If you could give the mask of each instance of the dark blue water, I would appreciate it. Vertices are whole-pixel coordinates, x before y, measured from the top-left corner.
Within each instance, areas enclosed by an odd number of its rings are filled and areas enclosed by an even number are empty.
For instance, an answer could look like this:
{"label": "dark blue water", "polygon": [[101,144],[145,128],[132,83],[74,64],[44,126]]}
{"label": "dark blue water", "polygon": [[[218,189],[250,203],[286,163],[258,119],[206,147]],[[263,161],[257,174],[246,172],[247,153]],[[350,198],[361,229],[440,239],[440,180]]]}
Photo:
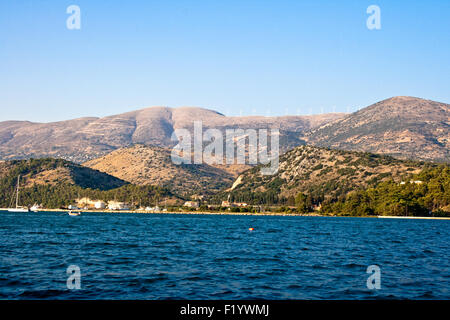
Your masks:
{"label": "dark blue water", "polygon": [[[187,215],[113,214],[87,213],[76,218],[60,213],[33,213],[22,214],[0,213],[0,298],[5,299],[375,299],[450,299],[450,263],[448,242],[450,238],[450,221],[301,217]],[[69,290],[66,285],[67,275],[66,270],[69,265],[78,265],[81,269],[81,290]],[[381,269],[381,290],[369,290],[365,283],[370,275],[366,273],[368,265],[378,265]]]}

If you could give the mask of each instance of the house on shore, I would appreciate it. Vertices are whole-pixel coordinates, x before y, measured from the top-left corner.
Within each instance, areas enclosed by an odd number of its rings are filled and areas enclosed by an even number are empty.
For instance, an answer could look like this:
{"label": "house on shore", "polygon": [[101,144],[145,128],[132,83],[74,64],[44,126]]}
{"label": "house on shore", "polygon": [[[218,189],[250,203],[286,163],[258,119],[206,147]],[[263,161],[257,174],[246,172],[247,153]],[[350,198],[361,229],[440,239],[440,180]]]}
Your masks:
{"label": "house on shore", "polygon": [[110,201],[108,203],[108,209],[111,210],[130,210],[130,208],[128,204],[124,202]]}
{"label": "house on shore", "polygon": [[197,208],[195,209],[199,208],[199,202],[197,201],[186,201],[183,206],[186,207],[193,208]]}
{"label": "house on shore", "polygon": [[105,209],[106,207],[106,203],[103,201],[96,201],[94,204],[95,209],[102,210],[100,209]]}
{"label": "house on shore", "polygon": [[232,208],[239,207],[246,207],[249,205],[246,203],[232,203],[228,201],[222,201],[222,202],[221,206],[224,207]]}

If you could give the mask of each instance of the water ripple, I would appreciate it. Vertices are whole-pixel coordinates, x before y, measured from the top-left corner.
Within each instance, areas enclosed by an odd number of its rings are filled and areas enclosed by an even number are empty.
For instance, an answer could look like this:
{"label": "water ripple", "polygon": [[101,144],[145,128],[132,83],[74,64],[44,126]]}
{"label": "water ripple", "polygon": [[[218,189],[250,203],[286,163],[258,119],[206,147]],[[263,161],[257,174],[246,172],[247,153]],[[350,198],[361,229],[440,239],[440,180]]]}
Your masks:
{"label": "water ripple", "polygon": [[[343,218],[247,216],[106,214],[90,213],[75,218],[53,213],[15,214],[1,212],[0,220],[0,299],[450,299],[450,262],[448,242],[450,238],[450,222],[444,221]],[[373,291],[366,288],[367,267],[374,264],[379,265],[382,272],[382,289]],[[81,268],[81,290],[68,290],[66,286],[67,275],[66,268],[73,263]],[[249,226],[256,229],[252,232],[248,231]]]}

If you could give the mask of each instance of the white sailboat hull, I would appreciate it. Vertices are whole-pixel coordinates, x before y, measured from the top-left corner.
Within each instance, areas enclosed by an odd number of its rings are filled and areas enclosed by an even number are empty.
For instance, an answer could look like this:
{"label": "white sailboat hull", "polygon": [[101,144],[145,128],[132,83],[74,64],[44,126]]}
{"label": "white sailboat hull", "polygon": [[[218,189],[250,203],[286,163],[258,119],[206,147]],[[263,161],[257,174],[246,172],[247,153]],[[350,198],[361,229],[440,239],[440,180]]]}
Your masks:
{"label": "white sailboat hull", "polygon": [[29,212],[29,209],[25,208],[12,208],[7,210],[9,211],[7,212],[13,212],[17,213],[24,212]]}

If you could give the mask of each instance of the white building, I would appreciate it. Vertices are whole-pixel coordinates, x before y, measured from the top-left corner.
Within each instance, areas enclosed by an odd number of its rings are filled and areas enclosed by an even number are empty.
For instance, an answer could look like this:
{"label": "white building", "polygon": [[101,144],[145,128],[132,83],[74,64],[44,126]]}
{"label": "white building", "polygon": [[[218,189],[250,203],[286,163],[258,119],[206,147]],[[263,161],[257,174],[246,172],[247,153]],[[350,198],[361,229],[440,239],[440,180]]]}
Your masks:
{"label": "white building", "polygon": [[238,207],[246,207],[249,205],[246,203],[233,203]]}
{"label": "white building", "polygon": [[108,209],[113,210],[129,210],[129,205],[123,202],[111,201],[109,201],[108,204]]}
{"label": "white building", "polygon": [[103,201],[96,201],[94,204],[95,209],[105,209],[106,207],[106,203]]}
{"label": "white building", "polygon": [[145,211],[150,212],[160,212],[160,210],[159,206],[154,206],[156,207],[147,207],[146,206]]}
{"label": "white building", "polygon": [[183,206],[193,208],[199,208],[199,202],[197,201],[186,201]]}

